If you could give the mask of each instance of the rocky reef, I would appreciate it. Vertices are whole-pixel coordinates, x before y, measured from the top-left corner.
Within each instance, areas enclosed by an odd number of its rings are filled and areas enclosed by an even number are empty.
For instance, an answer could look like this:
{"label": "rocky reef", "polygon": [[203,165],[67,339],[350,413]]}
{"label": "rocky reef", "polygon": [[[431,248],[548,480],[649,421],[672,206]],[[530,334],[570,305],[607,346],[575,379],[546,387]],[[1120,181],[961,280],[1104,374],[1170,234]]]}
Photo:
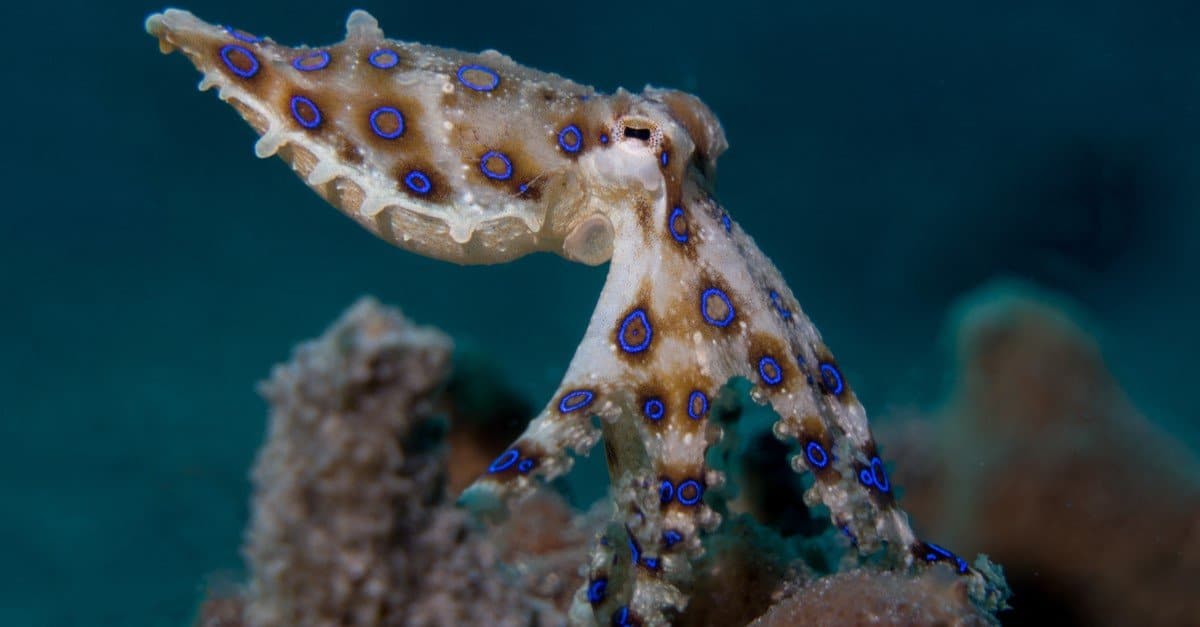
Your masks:
{"label": "rocky reef", "polygon": [[[271,406],[269,434],[255,467],[252,515],[244,549],[248,575],[245,584],[211,589],[196,622],[203,625],[592,625],[589,601],[579,591],[589,546],[605,532],[611,512],[605,500],[583,513],[550,487],[542,488],[504,521],[484,523],[454,505],[458,491],[521,430],[528,407],[492,369],[454,355],[452,340],[435,329],[416,326],[395,310],[363,298],[318,339],[300,345],[259,389]],[[1107,371],[1094,341],[1049,297],[1006,289],[970,300],[952,325],[958,356],[956,388],[938,414],[894,420],[879,438],[898,462],[894,475],[922,531],[964,551],[986,551],[1007,567],[1018,590],[1006,623],[1054,618],[1069,624],[1183,624],[1200,613],[1189,587],[1200,569],[1200,501],[1195,460],[1138,414]],[[803,481],[787,470],[788,447],[751,433],[746,446],[715,451],[739,488],[713,498],[725,521],[706,540],[691,601],[672,621],[679,625],[997,624],[996,616],[973,604],[965,584],[949,564],[899,573],[856,555],[847,536],[808,512],[802,501]],[[732,430],[742,413],[735,390],[714,401],[714,412]]]}

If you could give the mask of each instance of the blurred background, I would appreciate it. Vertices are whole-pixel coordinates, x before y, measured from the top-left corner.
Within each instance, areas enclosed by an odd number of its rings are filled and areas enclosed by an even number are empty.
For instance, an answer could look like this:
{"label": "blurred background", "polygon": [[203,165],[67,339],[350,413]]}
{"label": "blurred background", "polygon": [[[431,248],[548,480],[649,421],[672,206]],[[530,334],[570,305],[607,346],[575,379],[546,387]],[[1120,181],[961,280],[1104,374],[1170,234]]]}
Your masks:
{"label": "blurred background", "polygon": [[[1016,278],[1069,300],[1085,318],[1110,368],[1138,410],[1194,452],[1200,444],[1195,388],[1200,254],[1200,4],[1183,0],[975,4],[842,1],[759,3],[226,2],[195,0],[180,8],[290,44],[324,45],[341,39],[350,9],[368,8],[390,37],[470,50],[497,48],[523,63],[610,91],[652,84],[695,92],[720,116],[732,146],[719,163],[719,198],[777,265],[835,353],[872,416],[937,407],[950,388],[952,347],[944,328],[955,302],[994,279]],[[315,336],[358,296],[368,292],[503,363],[516,386],[539,406],[556,386],[584,329],[606,271],[543,255],[496,267],[458,267],[416,257],[378,241],[305,189],[282,161],[253,158],[253,131],[211,93],[196,93],[197,73],[181,55],[162,56],[141,23],[160,3],[9,3],[0,12],[11,59],[3,64],[4,186],[9,192],[0,219],[2,449],[0,527],[7,567],[0,576],[0,625],[179,625],[189,621],[209,576],[238,572],[253,455],[264,434],[265,406],[253,387],[299,340]]]}

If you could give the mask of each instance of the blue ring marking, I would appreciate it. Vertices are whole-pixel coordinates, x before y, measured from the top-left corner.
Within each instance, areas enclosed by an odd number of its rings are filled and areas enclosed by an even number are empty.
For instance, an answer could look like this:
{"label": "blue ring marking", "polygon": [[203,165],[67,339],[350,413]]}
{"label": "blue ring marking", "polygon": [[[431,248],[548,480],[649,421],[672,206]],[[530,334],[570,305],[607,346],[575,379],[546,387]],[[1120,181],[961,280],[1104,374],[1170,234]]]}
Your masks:
{"label": "blue ring marking", "polygon": [[399,62],[399,55],[392,50],[383,49],[372,52],[368,57],[368,62],[377,69],[389,69],[396,66]]}
{"label": "blue ring marking", "polygon": [[682,232],[677,231],[675,223],[678,218],[684,218],[684,210],[680,207],[676,206],[673,210],[668,220],[668,227],[672,236],[677,242],[684,243],[688,242],[688,232],[685,230]]}
{"label": "blue ring marking", "polygon": [[639,548],[631,535],[627,535],[627,540],[631,553],[631,557],[633,564],[637,564],[641,562],[641,553]]}
{"label": "blue ring marking", "polygon": [[880,457],[876,456],[870,460],[870,469],[874,485],[881,491],[887,493],[890,489],[890,481],[887,475],[883,462]]}
{"label": "blue ring marking", "polygon": [[[476,91],[486,92],[494,90],[498,85],[500,81],[499,75],[493,70],[485,66],[474,64],[460,66],[456,74],[459,81],[465,86]],[[490,84],[481,84],[473,83],[464,76],[469,71],[476,71],[488,75],[491,80]]]}
{"label": "blue ring marking", "polygon": [[844,381],[840,372],[836,366],[830,363],[821,363],[819,367],[821,378],[826,387],[833,395],[840,395],[844,389]]}
{"label": "blue ring marking", "polygon": [[[382,106],[373,110],[369,117],[369,123],[372,130],[377,136],[386,139],[394,139],[399,137],[405,132],[405,122],[403,114],[399,109],[389,106]],[[396,121],[396,129],[390,132],[386,132],[378,125],[378,117],[387,114],[395,115]]]}
{"label": "blue ring marking", "polygon": [[661,480],[659,490],[660,502],[664,504],[668,503],[674,498],[674,487],[670,480],[665,478]]}
{"label": "blue ring marking", "polygon": [[587,589],[587,598],[589,602],[594,605],[602,603],[606,596],[607,578],[599,578],[590,582]]}
{"label": "blue ring marking", "polygon": [[868,468],[864,468],[859,471],[858,476],[860,482],[869,487],[875,487],[872,471]]}
{"label": "blue ring marking", "polygon": [[[688,415],[691,419],[698,420],[704,417],[707,412],[709,407],[709,403],[707,395],[703,392],[699,390],[694,390],[689,396],[687,408]],[[698,402],[700,406],[698,410],[695,408]]]}
{"label": "blue ring marking", "polygon": [[665,167],[669,164],[669,153],[667,150],[663,150],[661,154],[660,161],[662,166]]}
{"label": "blue ring marking", "polygon": [[652,558],[648,557],[643,560],[644,566],[649,569],[653,571],[657,571],[659,567],[659,558]]}
{"label": "blue ring marking", "polygon": [[829,463],[829,455],[823,446],[818,442],[814,440],[809,442],[805,448],[806,457],[810,465],[818,470],[826,468]]}
{"label": "blue ring marking", "polygon": [[[480,169],[486,177],[496,180],[508,180],[513,175],[513,167],[509,158],[499,151],[491,150],[483,155],[480,160]],[[493,158],[497,158],[503,163],[505,168],[503,172],[497,173],[487,167],[487,162]]]}
{"label": "blue ring marking", "polygon": [[602,144],[606,144],[609,142],[609,138],[607,134],[605,133],[601,133],[600,138],[600,143]]}
{"label": "blue ring marking", "polygon": [[[714,287],[710,287],[701,294],[700,302],[701,312],[706,322],[717,327],[726,327],[731,323],[735,316],[735,310],[732,303],[727,295],[721,290]],[[708,301],[710,296],[715,296],[724,302],[727,309],[727,313],[725,317],[721,319],[713,318],[708,311]]]}
{"label": "blue ring marking", "polygon": [[[692,506],[700,502],[703,494],[703,488],[699,482],[690,478],[680,483],[676,491],[678,501],[685,506]],[[689,487],[694,489],[695,495],[689,498],[684,496],[684,489]]]}
{"label": "blue ring marking", "polygon": [[[328,66],[331,60],[330,54],[324,50],[315,50],[297,57],[292,61],[291,65],[296,69],[304,72],[321,70]],[[318,65],[307,65],[306,62],[314,59],[318,61]]]}
{"label": "blue ring marking", "polygon": [[522,474],[528,473],[536,465],[536,461],[532,458],[527,458],[522,460],[521,460],[517,467],[518,471]]}
{"label": "blue ring marking", "polygon": [[[322,118],[320,111],[314,102],[310,99],[301,95],[295,95],[291,97],[290,105],[291,111],[295,120],[302,126],[309,129],[315,129],[321,124]],[[304,105],[310,108],[314,115],[311,120],[304,119],[299,110],[299,105]]]}
{"label": "blue ring marking", "polygon": [[666,530],[663,534],[663,541],[666,548],[669,548],[683,540],[681,533],[675,530]]}
{"label": "blue ring marking", "polygon": [[489,466],[487,470],[488,473],[497,473],[505,470],[513,466],[519,458],[519,452],[515,449],[509,449],[496,458]]}
{"label": "blue ring marking", "polygon": [[732,229],[732,223],[727,213],[723,213],[721,217],[721,221],[725,230],[728,234]]}
{"label": "blue ring marking", "polygon": [[782,319],[787,320],[791,319],[792,315],[790,311],[783,306],[781,297],[776,290],[770,290],[769,296],[777,312],[778,312]]}
{"label": "blue ring marking", "polygon": [[432,184],[428,176],[424,173],[418,170],[412,170],[405,176],[404,181],[405,185],[411,190],[416,193],[422,195],[428,194],[432,188]]}
{"label": "blue ring marking", "polygon": [[968,565],[965,560],[944,548],[931,542],[924,542],[925,546],[930,549],[934,553],[927,553],[923,558],[929,562],[934,562],[942,560],[950,560],[954,561],[959,574],[965,574],[968,569]]}
{"label": "blue ring marking", "polygon": [[[582,148],[583,142],[583,137],[579,127],[573,124],[569,124],[560,130],[557,136],[558,145],[565,151],[569,153],[577,153]],[[602,135],[602,143],[605,142]]]}
{"label": "blue ring marking", "polygon": [[[260,67],[259,62],[253,53],[247,48],[243,46],[234,44],[229,44],[222,47],[219,53],[224,64],[230,71],[242,78],[251,78],[259,71]],[[230,54],[235,51],[244,54],[251,63],[251,68],[244,70],[236,66],[230,57]]]}
{"label": "blue ring marking", "polygon": [[657,398],[652,398],[645,401],[643,409],[645,416],[651,420],[656,421],[661,420],[665,412],[665,407],[662,401]]}
{"label": "blue ring marking", "polygon": [[521,183],[518,188],[520,193],[525,193],[528,189],[529,185],[525,183]]}
{"label": "blue ring marking", "polygon": [[[783,373],[782,369],[777,361],[772,357],[768,355],[760,358],[758,365],[758,371],[763,381],[769,385],[777,385],[782,381]],[[767,368],[774,368],[774,374],[770,375]]]}
{"label": "blue ring marking", "polygon": [[[622,350],[628,353],[638,353],[646,350],[650,345],[653,334],[652,326],[643,309],[638,308],[626,316],[621,325],[617,335]],[[640,322],[646,331],[640,342],[634,343],[630,343],[626,338],[626,334],[630,326],[635,322]]]}
{"label": "blue ring marking", "polygon": [[259,43],[263,41],[263,38],[254,35],[229,26],[224,26],[223,28],[225,32],[240,41],[248,43]]}
{"label": "blue ring marking", "polygon": [[949,559],[955,556],[951,552],[940,546],[931,542],[925,542],[925,544],[932,552],[925,555],[926,561],[933,562],[942,559]]}
{"label": "blue ring marking", "polygon": [[561,399],[559,405],[560,412],[565,413],[570,413],[588,406],[594,399],[594,393],[586,389],[578,389],[565,394]]}
{"label": "blue ring marking", "polygon": [[613,612],[612,619],[612,623],[614,627],[627,627],[630,625],[629,620],[629,616],[630,612],[628,606],[622,606]]}

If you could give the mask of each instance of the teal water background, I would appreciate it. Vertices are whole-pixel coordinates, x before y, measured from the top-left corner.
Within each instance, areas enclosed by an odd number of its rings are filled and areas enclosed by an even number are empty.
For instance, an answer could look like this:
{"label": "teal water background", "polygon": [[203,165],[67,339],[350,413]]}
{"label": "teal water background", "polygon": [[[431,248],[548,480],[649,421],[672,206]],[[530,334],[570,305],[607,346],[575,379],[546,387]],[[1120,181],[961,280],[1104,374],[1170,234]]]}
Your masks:
{"label": "teal water background", "polygon": [[[984,7],[941,0],[920,4],[852,1],[783,3],[192,2],[180,8],[290,44],[339,41],[350,9],[368,8],[393,38],[473,50],[497,48],[525,64],[608,90],[650,84],[691,90],[712,106],[724,124],[732,147],[719,164],[719,198],[780,268],[842,363],[872,415],[934,403],[946,389],[946,346],[939,332],[954,299],[996,277],[1019,277],[1070,296],[1089,313],[1112,367],[1140,408],[1195,448],[1200,436],[1195,389],[1200,252],[1200,4],[1186,1],[998,3]],[[459,267],[419,258],[376,240],[308,191],[280,161],[253,158],[253,132],[211,93],[196,93],[197,73],[180,55],[162,56],[141,22],[164,5],[122,1],[9,4],[0,13],[9,59],[3,66],[4,207],[0,214],[2,450],[0,625],[181,625],[188,621],[210,574],[237,571],[253,454],[263,435],[265,408],[253,388],[298,340],[314,336],[357,296],[368,292],[504,362],[518,386],[539,403],[553,390],[584,328],[605,273],[544,255],[497,267]]]}

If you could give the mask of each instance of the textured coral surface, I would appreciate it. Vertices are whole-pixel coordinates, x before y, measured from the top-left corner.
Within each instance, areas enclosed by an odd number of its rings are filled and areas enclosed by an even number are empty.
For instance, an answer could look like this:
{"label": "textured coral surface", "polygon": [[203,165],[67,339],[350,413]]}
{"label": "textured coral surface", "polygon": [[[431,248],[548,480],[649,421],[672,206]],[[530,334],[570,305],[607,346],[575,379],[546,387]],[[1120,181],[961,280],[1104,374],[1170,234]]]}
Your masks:
{"label": "textured coral surface", "polygon": [[249,585],[241,592],[216,591],[202,610],[201,624],[220,625],[243,619],[246,625],[502,625],[559,624],[577,580],[574,570],[584,554],[587,532],[576,526],[575,515],[558,496],[548,492],[529,502],[524,524],[501,527],[494,538],[483,535],[464,512],[454,507],[446,487],[448,459],[435,397],[450,373],[451,340],[434,329],[415,327],[395,311],[366,298],[357,303],[319,339],[300,345],[289,363],[278,367],[260,389],[272,407],[269,434],[254,471],[255,495],[245,554],[250,572]]}
{"label": "textured coral surface", "polygon": [[990,625],[995,621],[968,604],[966,588],[948,566],[940,566],[910,578],[888,572],[854,571],[828,576],[799,589],[773,606],[768,612],[752,623],[750,627],[785,627],[799,625],[839,626],[844,625]]}

